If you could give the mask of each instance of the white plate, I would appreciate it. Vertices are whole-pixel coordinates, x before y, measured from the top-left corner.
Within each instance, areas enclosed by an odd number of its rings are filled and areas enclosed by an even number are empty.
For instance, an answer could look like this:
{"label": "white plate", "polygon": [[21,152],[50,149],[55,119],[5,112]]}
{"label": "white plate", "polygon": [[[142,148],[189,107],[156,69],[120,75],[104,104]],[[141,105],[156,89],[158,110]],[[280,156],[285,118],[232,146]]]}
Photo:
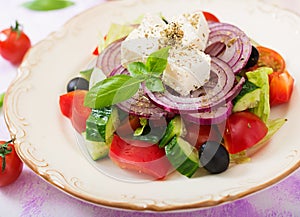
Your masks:
{"label": "white plate", "polygon": [[299,123],[300,114],[298,110],[300,106],[299,87],[297,82],[291,102],[287,105],[278,107],[272,113],[272,117],[287,117],[288,121],[273,138],[271,142],[253,157],[251,162],[238,165],[219,175],[213,175],[190,179],[177,176],[173,176],[164,181],[155,181],[138,183],[121,181],[107,176],[100,172],[87,161],[76,142],[76,138],[68,120],[61,115],[58,103],[59,96],[65,92],[66,83],[81,70],[93,59],[92,52],[98,43],[100,32],[105,33],[112,22],[122,23],[133,20],[146,11],[159,12],[168,15],[200,9],[210,11],[217,15],[222,21],[233,23],[245,31],[248,35],[261,44],[271,47],[278,51],[285,57],[290,73],[298,80],[298,63],[300,43],[299,37],[300,23],[300,18],[294,14],[271,5],[265,4],[258,0],[191,0],[187,1],[179,0],[125,0],[105,3],[91,9],[75,17],[60,30],[50,35],[31,50],[20,68],[18,76],[9,88],[5,100],[5,117],[10,133],[15,139],[17,151],[24,162],[38,175],[64,192],[78,198],[95,204],[118,208],[159,211],[189,209],[212,206],[228,201],[234,200],[258,191],[278,182],[298,168],[300,164],[300,147],[297,127]]}

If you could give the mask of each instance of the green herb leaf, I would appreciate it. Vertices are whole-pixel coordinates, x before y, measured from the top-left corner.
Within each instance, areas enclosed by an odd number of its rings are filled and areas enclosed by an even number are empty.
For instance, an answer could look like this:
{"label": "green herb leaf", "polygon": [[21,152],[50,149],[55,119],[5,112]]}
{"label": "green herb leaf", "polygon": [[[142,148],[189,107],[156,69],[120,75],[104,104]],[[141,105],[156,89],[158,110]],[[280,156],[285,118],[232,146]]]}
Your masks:
{"label": "green herb leaf", "polygon": [[152,92],[164,92],[165,89],[161,79],[156,77],[152,77],[146,80],[146,87]]}
{"label": "green herb leaf", "polygon": [[94,86],[91,89],[87,94],[85,100],[84,105],[91,108],[101,108],[113,105],[126,100],[132,97],[138,90],[140,86],[140,83],[145,80],[141,78],[137,78],[127,75],[116,75],[99,82]]}
{"label": "green herb leaf", "polygon": [[44,11],[55,10],[65,8],[74,5],[75,3],[71,1],[65,0],[34,0],[32,1],[26,2],[22,4],[25,7],[31,10],[40,11]]}
{"label": "green herb leaf", "polygon": [[141,62],[133,62],[128,64],[127,69],[131,74],[133,76],[143,75],[147,74],[147,72],[145,64]]}
{"label": "green herb leaf", "polygon": [[143,134],[144,130],[148,123],[148,120],[145,118],[140,118],[140,121],[141,127],[137,128],[134,133],[134,136],[141,136]]}
{"label": "green herb leaf", "polygon": [[1,93],[0,96],[0,109],[3,105],[5,93]]}
{"label": "green herb leaf", "polygon": [[90,81],[91,75],[94,69],[92,67],[91,69],[83,70],[85,71],[80,71],[81,76],[87,80]]}
{"label": "green herb leaf", "polygon": [[165,47],[151,54],[147,59],[146,64],[146,68],[149,73],[150,71],[152,75],[154,75],[158,76],[162,74],[166,67],[168,62],[167,60],[169,55],[169,51],[170,47]]}

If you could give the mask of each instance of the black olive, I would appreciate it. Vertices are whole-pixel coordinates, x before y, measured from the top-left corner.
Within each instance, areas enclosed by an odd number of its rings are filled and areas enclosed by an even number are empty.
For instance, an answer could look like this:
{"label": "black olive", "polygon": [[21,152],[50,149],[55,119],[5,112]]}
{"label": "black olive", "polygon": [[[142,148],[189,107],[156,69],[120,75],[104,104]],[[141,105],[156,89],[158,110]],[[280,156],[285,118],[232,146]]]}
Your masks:
{"label": "black olive", "polygon": [[207,171],[213,174],[217,174],[226,171],[229,166],[230,161],[229,156],[229,154],[225,147],[221,144],[217,142],[211,141],[206,141],[201,147],[199,151],[199,155],[200,163]]}
{"label": "black olive", "polygon": [[255,46],[252,46],[252,49],[251,54],[248,61],[246,65],[246,68],[249,68],[255,66],[257,64],[259,57],[259,53]]}
{"label": "black olive", "polygon": [[76,90],[88,90],[89,88],[89,82],[85,79],[81,77],[76,77],[72,79],[68,82],[67,87],[67,92],[70,92]]}

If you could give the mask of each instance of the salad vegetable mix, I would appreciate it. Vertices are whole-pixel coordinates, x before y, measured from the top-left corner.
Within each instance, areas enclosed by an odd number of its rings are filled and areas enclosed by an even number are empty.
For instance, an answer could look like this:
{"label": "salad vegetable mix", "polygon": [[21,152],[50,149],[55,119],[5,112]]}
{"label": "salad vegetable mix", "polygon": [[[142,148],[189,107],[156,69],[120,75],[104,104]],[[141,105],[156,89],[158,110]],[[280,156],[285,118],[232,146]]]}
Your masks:
{"label": "salad vegetable mix", "polygon": [[249,150],[262,146],[277,132],[286,121],[286,118],[270,119],[271,108],[280,104],[288,103],[293,91],[294,79],[287,71],[284,58],[274,50],[254,43],[245,32],[235,25],[222,22],[213,14],[205,11],[180,14],[176,17],[164,17],[159,14],[145,14],[138,23],[121,25],[113,24],[94,52],[97,57],[96,67],[80,72],[80,76],[72,79],[67,86],[67,92],[61,95],[59,101],[62,114],[71,120],[73,126],[85,139],[88,152],[94,161],[109,157],[114,163],[122,168],[149,175],[155,179],[162,179],[175,170],[188,178],[195,176],[197,170],[203,169],[213,174],[220,173],[228,169],[231,164],[245,162],[250,159]]}

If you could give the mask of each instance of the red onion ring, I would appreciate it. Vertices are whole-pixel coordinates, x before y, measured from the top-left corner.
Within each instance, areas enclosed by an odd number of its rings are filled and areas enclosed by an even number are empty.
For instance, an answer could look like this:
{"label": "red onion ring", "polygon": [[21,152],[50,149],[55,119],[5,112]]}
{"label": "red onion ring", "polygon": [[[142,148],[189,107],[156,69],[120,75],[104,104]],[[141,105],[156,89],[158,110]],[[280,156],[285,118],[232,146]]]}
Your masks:
{"label": "red onion ring", "polygon": [[[215,56],[228,63],[230,67],[231,67],[235,74],[239,73],[246,65],[251,54],[252,48],[251,42],[247,35],[241,30],[237,27],[233,25],[225,23],[209,23],[210,32],[207,46],[206,53],[210,54],[211,56]],[[220,47],[220,42],[226,44],[226,49],[222,51]]]}
{"label": "red onion ring", "polygon": [[113,42],[109,45],[99,54],[96,64],[96,66],[100,68],[103,72],[106,75],[110,74],[113,69],[121,63],[121,45],[123,41],[126,38],[123,38]]}
{"label": "red onion ring", "polygon": [[[167,90],[163,93],[154,93],[150,91],[144,86],[145,92],[152,101],[156,105],[169,112],[180,113],[196,113],[210,110],[214,107],[226,103],[228,93],[233,89],[235,78],[234,74],[230,67],[225,63],[217,58],[212,58],[211,70],[211,74],[215,74],[217,77],[217,84],[210,86],[209,83],[205,86],[202,94],[198,97],[182,97],[174,94]],[[239,89],[235,90],[238,91]]]}
{"label": "red onion ring", "polygon": [[232,108],[233,106],[231,102],[229,102],[217,108],[213,109],[210,111],[199,113],[194,113],[184,114],[182,115],[183,119],[185,119],[191,122],[202,125],[207,125],[218,124],[222,122],[227,119],[232,112]]}

